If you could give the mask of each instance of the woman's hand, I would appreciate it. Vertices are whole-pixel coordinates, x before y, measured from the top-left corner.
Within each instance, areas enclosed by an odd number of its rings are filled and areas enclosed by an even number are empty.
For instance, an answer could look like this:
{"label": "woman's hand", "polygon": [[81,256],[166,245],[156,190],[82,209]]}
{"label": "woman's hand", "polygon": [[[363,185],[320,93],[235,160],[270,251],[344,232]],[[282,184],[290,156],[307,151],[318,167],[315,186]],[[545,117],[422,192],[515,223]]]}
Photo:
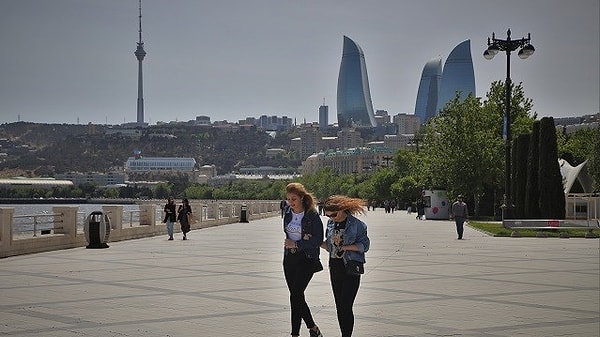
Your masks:
{"label": "woman's hand", "polygon": [[296,241],[289,239],[285,239],[284,244],[284,246],[287,250],[288,249],[298,248],[297,245]]}

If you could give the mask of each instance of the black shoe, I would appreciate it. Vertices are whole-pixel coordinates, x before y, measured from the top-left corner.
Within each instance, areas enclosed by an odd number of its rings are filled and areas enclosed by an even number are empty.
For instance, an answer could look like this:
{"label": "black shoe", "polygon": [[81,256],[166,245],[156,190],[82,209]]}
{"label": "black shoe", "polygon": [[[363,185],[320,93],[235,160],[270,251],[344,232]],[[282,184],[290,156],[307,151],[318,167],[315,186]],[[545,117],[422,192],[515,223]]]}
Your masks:
{"label": "black shoe", "polygon": [[183,240],[187,240],[186,235],[185,237],[184,235]]}
{"label": "black shoe", "polygon": [[314,326],[316,327],[309,329],[309,331],[310,337],[323,337],[323,336],[318,327]]}
{"label": "black shoe", "polygon": [[168,241],[169,240],[174,240],[173,237],[169,237]]}

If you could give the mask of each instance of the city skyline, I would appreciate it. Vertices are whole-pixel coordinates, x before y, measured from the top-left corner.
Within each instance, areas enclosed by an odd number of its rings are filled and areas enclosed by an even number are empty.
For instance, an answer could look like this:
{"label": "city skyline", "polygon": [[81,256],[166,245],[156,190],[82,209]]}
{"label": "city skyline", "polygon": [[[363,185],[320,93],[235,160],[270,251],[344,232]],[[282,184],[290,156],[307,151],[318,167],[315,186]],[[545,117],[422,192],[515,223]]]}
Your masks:
{"label": "city skyline", "polygon": [[[249,116],[284,115],[301,122],[318,120],[318,108],[324,103],[330,107],[329,120],[335,122],[337,81],[344,35],[351,37],[365,52],[373,110],[387,110],[391,116],[400,113],[413,114],[423,64],[439,55],[445,60],[452,48],[462,41],[470,39],[478,98],[484,96],[493,81],[504,81],[506,74],[505,62],[498,58],[488,62],[481,56],[493,31],[498,38],[505,38],[508,28],[516,39],[529,33],[537,52],[525,61],[513,56],[511,77],[514,83],[523,82],[525,96],[532,99],[538,116],[568,117],[599,113],[599,4],[597,0],[577,0],[573,2],[536,0],[483,3],[473,0],[427,0],[416,2],[381,0],[370,2],[347,0],[289,2],[258,0],[251,3],[239,0],[209,1],[175,0],[171,2],[143,0],[143,46],[148,55],[144,60],[144,91],[145,121],[151,124],[161,121],[188,121],[204,115],[214,121],[223,120],[235,122]],[[138,35],[138,1],[107,0],[100,2],[85,2],[73,0],[9,0],[0,2],[0,109],[0,123],[21,121],[45,123],[88,124],[118,124],[136,121],[137,61],[134,53]]]}

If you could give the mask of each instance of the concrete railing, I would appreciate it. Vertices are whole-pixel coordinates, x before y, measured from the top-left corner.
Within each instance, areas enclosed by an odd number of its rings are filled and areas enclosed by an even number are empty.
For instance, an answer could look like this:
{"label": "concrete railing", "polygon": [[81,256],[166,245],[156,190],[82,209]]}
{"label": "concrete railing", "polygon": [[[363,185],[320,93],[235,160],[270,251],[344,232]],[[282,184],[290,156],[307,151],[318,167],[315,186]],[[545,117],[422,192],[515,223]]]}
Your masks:
{"label": "concrete railing", "polygon": [[[26,237],[22,235],[15,235],[13,226],[14,208],[0,208],[0,258],[11,256],[86,246],[87,242],[83,230],[83,224],[78,226],[78,207],[62,205],[53,207],[53,227],[49,234],[37,236],[35,232],[33,237]],[[246,216],[248,221],[280,215],[279,201],[214,201],[206,202],[189,200],[196,219],[195,223],[190,226],[192,230],[221,225],[239,222],[242,207],[246,207]],[[162,208],[158,209],[155,204],[139,204],[139,222],[132,224],[130,218],[124,218],[123,205],[102,205],[102,212],[107,214],[110,221],[110,231],[109,242],[113,242],[162,235],[166,235],[166,226],[162,221]],[[179,225],[175,225],[175,232],[180,231]],[[128,225],[123,226],[124,219]]]}

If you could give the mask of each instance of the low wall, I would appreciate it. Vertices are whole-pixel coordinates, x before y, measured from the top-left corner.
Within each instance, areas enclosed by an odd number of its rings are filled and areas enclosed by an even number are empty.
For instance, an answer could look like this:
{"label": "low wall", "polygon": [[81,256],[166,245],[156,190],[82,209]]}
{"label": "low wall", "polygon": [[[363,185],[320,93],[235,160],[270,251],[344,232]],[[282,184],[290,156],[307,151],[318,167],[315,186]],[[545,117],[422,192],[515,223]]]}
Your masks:
{"label": "low wall", "polygon": [[[31,237],[13,236],[13,222],[14,208],[0,208],[0,258],[33,253],[86,246],[88,244],[85,234],[82,229],[77,227],[77,206],[62,206],[53,206],[54,218],[54,228],[51,234]],[[190,203],[197,222],[191,225],[192,230],[240,222],[243,207],[246,211],[245,217],[249,221],[280,215],[279,201],[229,201],[195,202],[191,199]],[[166,226],[162,221],[162,217],[156,217],[157,210],[155,205],[147,204],[140,205],[139,224],[123,226],[123,206],[117,205],[103,205],[102,210],[110,220],[110,229],[109,242],[114,242],[162,235],[166,235]],[[180,232],[180,228],[176,223],[174,232]]]}

